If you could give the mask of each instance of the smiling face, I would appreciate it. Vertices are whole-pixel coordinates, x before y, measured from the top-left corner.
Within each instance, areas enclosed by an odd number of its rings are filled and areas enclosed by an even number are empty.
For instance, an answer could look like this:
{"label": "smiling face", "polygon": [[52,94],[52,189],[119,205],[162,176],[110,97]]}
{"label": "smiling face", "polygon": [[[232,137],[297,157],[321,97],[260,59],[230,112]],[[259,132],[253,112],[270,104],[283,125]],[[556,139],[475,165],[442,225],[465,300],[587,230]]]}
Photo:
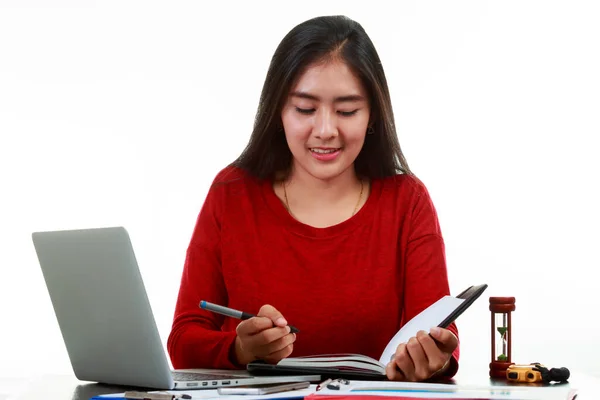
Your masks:
{"label": "smiling face", "polygon": [[345,63],[338,60],[316,64],[307,68],[293,87],[283,108],[281,115],[287,142],[293,156],[293,173],[305,173],[322,180],[330,180],[347,173],[354,174],[353,164],[363,145],[370,115],[370,107],[366,91],[360,81]]}

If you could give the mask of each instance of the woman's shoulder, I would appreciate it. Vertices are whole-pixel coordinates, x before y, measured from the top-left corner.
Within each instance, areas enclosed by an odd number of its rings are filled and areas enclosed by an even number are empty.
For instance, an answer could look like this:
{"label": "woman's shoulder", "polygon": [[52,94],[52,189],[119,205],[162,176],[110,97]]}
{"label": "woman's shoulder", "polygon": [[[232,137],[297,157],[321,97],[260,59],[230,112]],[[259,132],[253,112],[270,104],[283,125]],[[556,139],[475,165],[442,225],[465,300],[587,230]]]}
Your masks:
{"label": "woman's shoulder", "polygon": [[245,191],[260,188],[261,182],[247,171],[234,165],[230,164],[220,170],[215,176],[210,187],[210,192],[227,193],[236,192],[241,190]]}
{"label": "woman's shoulder", "polygon": [[436,213],[433,200],[428,189],[421,179],[413,174],[399,174],[382,180],[381,197],[385,207],[389,210],[393,210],[402,215],[409,215],[413,216],[418,215],[435,215]]}
{"label": "woman's shoulder", "polygon": [[243,182],[248,180],[252,178],[250,174],[246,171],[232,164],[230,164],[220,170],[215,176],[213,181],[213,185],[225,185]]}
{"label": "woman's shoulder", "polygon": [[417,176],[413,174],[400,173],[398,174],[380,179],[383,191],[394,196],[402,195],[409,196],[429,196],[426,185]]}

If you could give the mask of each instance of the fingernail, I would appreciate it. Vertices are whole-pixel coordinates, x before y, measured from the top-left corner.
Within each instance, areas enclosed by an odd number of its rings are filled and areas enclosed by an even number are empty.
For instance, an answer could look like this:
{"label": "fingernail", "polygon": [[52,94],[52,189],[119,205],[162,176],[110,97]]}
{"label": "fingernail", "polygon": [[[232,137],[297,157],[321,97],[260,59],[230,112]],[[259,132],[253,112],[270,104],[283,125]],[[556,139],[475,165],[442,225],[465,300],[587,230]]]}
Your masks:
{"label": "fingernail", "polygon": [[287,321],[282,317],[281,317],[277,319],[275,323],[279,326],[283,326],[287,325]]}
{"label": "fingernail", "polygon": [[289,333],[291,332],[291,328],[288,326],[285,327],[285,328],[288,334]]}
{"label": "fingernail", "polygon": [[438,327],[433,327],[432,329],[431,327],[430,333],[434,335],[439,335],[441,333],[441,329]]}

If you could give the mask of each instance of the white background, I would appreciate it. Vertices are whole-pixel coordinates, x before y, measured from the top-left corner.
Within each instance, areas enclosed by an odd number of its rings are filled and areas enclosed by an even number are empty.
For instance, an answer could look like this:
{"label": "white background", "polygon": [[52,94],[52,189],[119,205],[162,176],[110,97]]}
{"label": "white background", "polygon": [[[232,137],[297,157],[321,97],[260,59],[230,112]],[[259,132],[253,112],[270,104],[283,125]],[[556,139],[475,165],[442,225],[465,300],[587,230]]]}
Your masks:
{"label": "white background", "polygon": [[213,176],[239,154],[249,137],[260,91],[271,56],[282,37],[296,24],[319,14],[345,14],[360,21],[378,48],[389,80],[400,140],[410,165],[428,187],[439,212],[446,243],[451,289],[455,294],[471,284],[489,283],[489,290],[458,322],[462,344],[462,363],[487,371],[490,354],[488,296],[516,296],[517,309],[513,316],[513,362],[537,362],[600,374],[598,270],[600,263],[598,149],[600,97],[600,6],[595,1],[405,1],[395,4],[372,0],[353,3],[329,1],[276,2],[126,1],[1,1],[0,13],[0,377],[32,369],[68,374],[72,371],[31,241],[32,231],[122,225],[129,230],[164,344],[169,332],[186,248],[198,212]]}

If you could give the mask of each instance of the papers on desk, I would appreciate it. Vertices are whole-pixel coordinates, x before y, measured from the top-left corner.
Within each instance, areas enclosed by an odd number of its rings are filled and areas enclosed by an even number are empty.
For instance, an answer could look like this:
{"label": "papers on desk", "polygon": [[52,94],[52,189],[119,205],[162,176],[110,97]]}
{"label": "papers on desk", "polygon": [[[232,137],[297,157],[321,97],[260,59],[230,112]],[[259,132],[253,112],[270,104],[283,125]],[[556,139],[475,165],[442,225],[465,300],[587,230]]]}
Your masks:
{"label": "papers on desk", "polygon": [[[183,390],[167,391],[161,391],[155,393],[168,393],[177,396],[181,396],[185,394],[190,396],[191,400],[223,399],[224,398],[235,400],[252,400],[297,399],[302,399],[311,394],[315,393],[317,385],[311,384],[309,388],[271,394],[265,395],[229,395],[225,396],[219,395],[216,389]],[[89,400],[101,400],[124,399],[124,393],[117,393],[97,396]]]}
{"label": "papers on desk", "polygon": [[377,400],[373,397],[381,397],[405,399],[462,399],[495,400],[571,400],[575,398],[575,391],[567,386],[541,386],[537,387],[512,385],[506,386],[487,385],[483,386],[472,386],[448,384],[419,383],[378,381],[347,381],[346,384],[337,385],[338,389],[330,389],[325,387],[307,398],[307,400],[364,400],[368,399]]}
{"label": "papers on desk", "polygon": [[[173,391],[163,391],[159,393],[168,393],[178,396],[185,394],[190,396],[192,400],[222,399],[235,400],[287,400],[292,399],[321,400],[377,400],[378,396],[382,400],[403,399],[407,400],[428,399],[447,399],[464,400],[468,399],[489,400],[571,400],[575,398],[575,391],[567,386],[545,386],[541,387],[521,386],[498,386],[494,385],[478,386],[469,386],[449,384],[417,383],[380,381],[346,381],[346,383],[336,386],[340,389],[330,389],[325,386],[322,390],[316,391],[317,385],[311,384],[310,388],[265,395],[233,395],[223,396],[219,395],[216,389]],[[123,399],[124,393],[96,396],[91,400]]]}

